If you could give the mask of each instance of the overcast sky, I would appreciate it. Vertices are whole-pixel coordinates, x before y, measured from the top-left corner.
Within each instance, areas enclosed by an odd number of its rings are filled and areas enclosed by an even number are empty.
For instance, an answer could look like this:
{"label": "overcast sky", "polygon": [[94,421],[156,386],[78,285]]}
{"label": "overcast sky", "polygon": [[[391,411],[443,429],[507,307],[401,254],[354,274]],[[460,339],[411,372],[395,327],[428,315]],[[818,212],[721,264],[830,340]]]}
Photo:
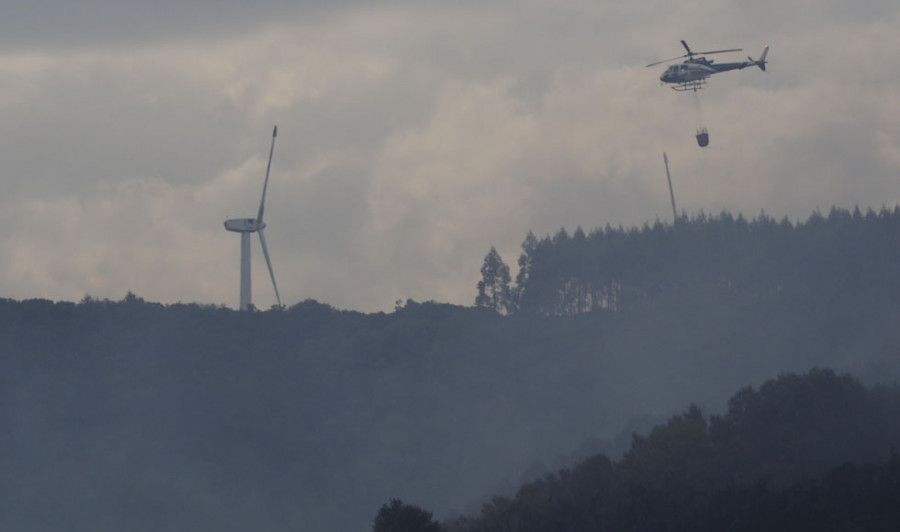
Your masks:
{"label": "overcast sky", "polygon": [[[900,199],[900,4],[895,1],[650,0],[632,3],[576,0],[447,2],[304,1],[34,0],[0,8],[0,297],[78,301],[86,295],[117,300],[130,291],[150,301],[238,305],[239,236],[221,225],[227,217],[250,217],[257,212],[273,124],[279,125],[266,211],[266,237],[283,301],[289,306],[310,297],[348,310],[390,310],[398,298],[472,304],[482,259],[493,244],[513,270],[524,235],[615,225],[630,226],[671,218],[662,152],[668,152],[679,209],[691,213],[728,211],[805,220],[814,209],[894,206]],[[742,47],[743,53],[716,56],[718,61],[737,61],[771,46],[767,73],[754,68],[715,76],[699,98],[660,87],[658,78],[665,65],[645,69],[647,63],[681,54],[680,38],[697,50]],[[253,302],[264,309],[276,302],[257,238],[253,236]],[[701,150],[693,135],[701,120],[710,132],[710,147]]]}

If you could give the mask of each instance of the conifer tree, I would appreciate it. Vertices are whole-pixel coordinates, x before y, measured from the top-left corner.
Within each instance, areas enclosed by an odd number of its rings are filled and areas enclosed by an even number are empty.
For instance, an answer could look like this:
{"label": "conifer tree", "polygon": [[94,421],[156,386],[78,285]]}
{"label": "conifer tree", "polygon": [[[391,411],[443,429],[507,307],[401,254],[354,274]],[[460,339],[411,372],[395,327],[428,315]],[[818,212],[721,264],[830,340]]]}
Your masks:
{"label": "conifer tree", "polygon": [[485,258],[481,269],[482,279],[477,285],[478,293],[475,302],[475,306],[491,308],[500,313],[507,313],[515,309],[510,286],[511,279],[509,269],[493,245]]}
{"label": "conifer tree", "polygon": [[440,525],[432,517],[431,513],[417,506],[405,503],[395,498],[381,507],[373,522],[372,532],[441,532]]}

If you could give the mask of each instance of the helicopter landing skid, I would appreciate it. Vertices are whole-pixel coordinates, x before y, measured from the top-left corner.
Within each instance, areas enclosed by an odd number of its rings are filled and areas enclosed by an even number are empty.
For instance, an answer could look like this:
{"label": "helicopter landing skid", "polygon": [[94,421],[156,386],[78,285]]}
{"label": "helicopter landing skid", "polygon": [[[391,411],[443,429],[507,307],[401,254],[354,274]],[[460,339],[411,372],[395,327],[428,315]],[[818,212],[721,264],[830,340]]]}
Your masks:
{"label": "helicopter landing skid", "polygon": [[707,82],[707,78],[697,80],[688,82],[679,83],[670,87],[673,90],[680,92],[694,91],[695,92],[702,89]]}

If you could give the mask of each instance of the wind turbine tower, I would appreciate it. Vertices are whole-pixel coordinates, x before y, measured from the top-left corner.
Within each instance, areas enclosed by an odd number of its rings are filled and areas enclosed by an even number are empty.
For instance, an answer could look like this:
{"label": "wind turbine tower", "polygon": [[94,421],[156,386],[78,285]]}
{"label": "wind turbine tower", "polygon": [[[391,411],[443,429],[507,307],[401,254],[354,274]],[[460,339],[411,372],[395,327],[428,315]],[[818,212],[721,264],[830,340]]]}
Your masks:
{"label": "wind turbine tower", "polygon": [[277,302],[280,308],[281,303],[263,231],[266,225],[263,219],[266,193],[277,131],[277,125],[273,129],[272,141],[261,199],[257,216],[256,218],[229,219],[224,222],[225,230],[241,233],[240,297],[240,310],[245,311],[251,309],[251,270],[250,237],[251,233],[258,233],[263,252],[273,284]]}

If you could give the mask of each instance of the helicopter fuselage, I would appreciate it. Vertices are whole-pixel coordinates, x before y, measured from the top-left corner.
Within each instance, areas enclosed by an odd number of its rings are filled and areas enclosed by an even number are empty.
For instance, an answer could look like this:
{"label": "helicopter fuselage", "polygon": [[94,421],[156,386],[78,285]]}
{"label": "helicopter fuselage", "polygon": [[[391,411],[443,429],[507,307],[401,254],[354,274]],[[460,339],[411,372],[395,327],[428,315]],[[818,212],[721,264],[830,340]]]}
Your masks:
{"label": "helicopter fuselage", "polygon": [[664,83],[689,83],[699,81],[717,73],[746,68],[748,66],[754,66],[757,62],[739,62],[715,64],[711,61],[704,58],[697,58],[684,61],[683,63],[669,66],[660,77],[660,81]]}

